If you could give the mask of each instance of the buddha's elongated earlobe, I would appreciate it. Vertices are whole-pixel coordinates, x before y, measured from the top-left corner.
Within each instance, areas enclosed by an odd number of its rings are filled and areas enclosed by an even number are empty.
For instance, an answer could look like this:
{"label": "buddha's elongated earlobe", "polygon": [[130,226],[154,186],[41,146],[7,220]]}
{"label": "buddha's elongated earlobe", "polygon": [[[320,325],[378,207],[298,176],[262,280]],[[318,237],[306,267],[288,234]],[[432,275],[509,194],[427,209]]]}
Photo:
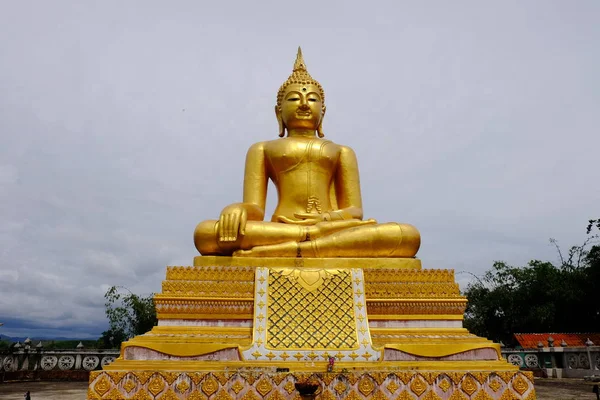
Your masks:
{"label": "buddha's elongated earlobe", "polygon": [[285,126],[282,119],[281,114],[280,110],[279,112],[279,108],[276,104],[275,108],[275,112],[278,123],[279,133],[279,137],[284,137],[285,135]]}
{"label": "buddha's elongated earlobe", "polygon": [[322,125],[326,110],[326,108],[324,104],[323,106],[323,110],[322,114],[321,119],[317,128],[317,133],[320,138],[322,138],[326,135],[324,135]]}

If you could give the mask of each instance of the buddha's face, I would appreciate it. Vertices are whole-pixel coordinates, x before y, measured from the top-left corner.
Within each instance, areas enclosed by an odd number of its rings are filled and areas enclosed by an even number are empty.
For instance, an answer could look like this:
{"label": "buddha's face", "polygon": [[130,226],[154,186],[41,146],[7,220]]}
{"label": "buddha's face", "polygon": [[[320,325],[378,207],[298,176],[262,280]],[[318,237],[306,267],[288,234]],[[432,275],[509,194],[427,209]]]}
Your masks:
{"label": "buddha's face", "polygon": [[321,122],[322,116],[322,100],[317,86],[312,84],[290,84],[286,89],[281,105],[281,118],[287,129],[307,129],[316,130]]}

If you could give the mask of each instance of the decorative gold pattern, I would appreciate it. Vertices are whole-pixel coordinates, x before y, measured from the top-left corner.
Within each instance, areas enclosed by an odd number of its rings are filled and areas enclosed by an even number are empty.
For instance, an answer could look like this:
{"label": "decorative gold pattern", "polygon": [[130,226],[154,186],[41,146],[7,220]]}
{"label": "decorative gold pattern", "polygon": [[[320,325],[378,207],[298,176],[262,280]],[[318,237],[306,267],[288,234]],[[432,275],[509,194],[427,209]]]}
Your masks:
{"label": "decorative gold pattern", "polygon": [[439,380],[438,386],[442,389],[443,392],[447,392],[448,390],[452,385],[452,384],[448,378],[445,377]]}
{"label": "decorative gold pattern", "polygon": [[208,375],[203,381],[201,386],[201,390],[208,396],[210,396],[213,394],[218,390],[219,386],[219,382],[211,375]]}
{"label": "decorative gold pattern", "polygon": [[419,375],[418,375],[412,379],[410,386],[411,391],[419,396],[424,393],[427,389],[428,386],[426,381]]}
{"label": "decorative gold pattern", "polygon": [[516,392],[520,395],[522,395],[527,391],[529,387],[529,383],[523,376],[519,374],[514,378],[512,382],[512,386]]}
{"label": "decorative gold pattern", "polygon": [[257,383],[256,386],[256,390],[264,397],[273,389],[273,385],[270,381],[270,380],[263,376]]}
{"label": "decorative gold pattern", "polygon": [[148,385],[148,390],[155,396],[159,395],[157,394],[161,392],[162,392],[165,387],[165,381],[162,377],[162,374],[156,374],[150,381]]}
{"label": "decorative gold pattern", "polygon": [[498,378],[494,377],[493,377],[491,378],[490,378],[488,386],[495,392],[497,392],[502,386],[502,384]]}
{"label": "decorative gold pattern", "polygon": [[237,282],[227,281],[223,282],[185,281],[163,281],[162,288],[162,294],[171,296],[175,295],[179,296],[202,297],[214,298],[216,297],[239,298],[252,298],[254,291],[254,282]]}
{"label": "decorative gold pattern", "polygon": [[477,390],[477,383],[473,377],[469,374],[463,378],[461,385],[461,389],[470,396]]}
{"label": "decorative gold pattern", "polygon": [[190,387],[190,386],[187,380],[186,379],[182,379],[177,383],[176,387],[179,392],[182,393],[186,392]]}
{"label": "decorative gold pattern", "polygon": [[210,281],[219,282],[229,281],[238,282],[242,281],[249,282],[253,284],[254,280],[254,267],[229,267],[225,266],[211,267],[189,266],[167,266],[166,280]]}
{"label": "decorative gold pattern", "polygon": [[392,394],[400,387],[396,382],[395,380],[391,380],[387,386],[386,387],[388,391]]}
{"label": "decorative gold pattern", "polygon": [[137,386],[132,379],[127,379],[125,383],[124,382],[123,387],[128,394],[130,392]]}
{"label": "decorative gold pattern", "polygon": [[[507,371],[503,372],[511,384],[505,385],[501,384],[495,372],[479,371],[475,372],[437,371],[422,372],[400,371],[393,373],[382,371],[309,374],[311,373],[221,372],[202,373],[192,372],[155,371],[144,374],[134,371],[119,386],[113,382],[113,375],[123,374],[123,371],[95,371],[90,374],[90,389],[88,393],[88,400],[105,399],[119,399],[125,397],[138,400],[156,399],[163,400],[178,399],[181,392],[187,399],[196,400],[209,398],[227,400],[235,398],[272,400],[285,399],[298,396],[294,386],[294,382],[310,380],[317,380],[322,386],[321,398],[328,399],[334,398],[371,399],[391,398],[417,400],[439,400],[439,394],[444,393],[452,400],[464,400],[470,398],[475,400],[535,398],[531,372]],[[135,386],[127,396],[118,391],[129,382]],[[460,390],[451,390],[452,384],[450,379],[456,382]],[[143,385],[138,379],[138,375],[147,380]],[[185,390],[181,383],[186,382],[189,386]],[[477,382],[485,377],[481,384]]]}
{"label": "decorative gold pattern", "polygon": [[371,394],[375,388],[375,384],[374,384],[372,379],[367,375],[364,375],[359,382],[358,386],[358,390],[365,396],[367,396]]}
{"label": "decorative gold pattern", "polygon": [[307,348],[316,349],[351,349],[359,347],[356,332],[354,316],[352,279],[349,271],[344,271],[330,275],[327,285],[321,285],[312,291],[308,291],[305,287],[290,281],[284,272],[271,270],[269,274],[268,317],[267,343],[270,348],[279,349],[303,349]]}
{"label": "decorative gold pattern", "polygon": [[109,391],[111,386],[112,382],[107,375],[103,375],[95,384],[94,386],[94,390],[101,396],[102,396]]}
{"label": "decorative gold pattern", "polygon": [[237,380],[231,387],[231,388],[237,395],[242,389],[243,391],[244,387],[243,383],[239,380]]}

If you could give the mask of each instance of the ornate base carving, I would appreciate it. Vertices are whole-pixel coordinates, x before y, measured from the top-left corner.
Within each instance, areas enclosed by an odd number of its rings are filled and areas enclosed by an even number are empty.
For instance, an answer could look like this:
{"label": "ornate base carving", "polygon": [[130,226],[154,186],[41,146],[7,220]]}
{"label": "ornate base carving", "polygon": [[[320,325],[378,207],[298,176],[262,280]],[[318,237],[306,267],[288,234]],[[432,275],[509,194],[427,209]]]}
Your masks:
{"label": "ornate base carving", "polygon": [[301,399],[294,383],[301,382],[314,382],[320,386],[319,399],[342,399],[346,400],[365,399],[392,399],[411,400],[424,399],[439,400],[446,399],[457,400],[480,399],[484,400],[535,399],[532,373],[516,371],[410,371],[394,370],[360,371],[325,373],[296,372],[285,373],[240,370],[228,372],[102,371],[91,372],[88,400],[126,399],[156,399],[165,400],[188,399],[235,399],[256,400]]}
{"label": "ornate base carving", "polygon": [[[502,358],[497,344],[469,333],[461,326],[466,299],[460,295],[452,270],[424,270],[417,259],[311,259],[271,258],[196,257],[192,267],[168,267],[162,293],[155,296],[159,322],[151,331],[123,343],[120,356],[116,361],[90,376],[89,399],[275,399],[299,398],[294,383],[316,378],[322,389],[319,398],[356,399],[492,399],[535,398],[531,375],[522,373]],[[319,373],[327,370],[329,357],[335,357],[335,374]],[[287,368],[290,373],[276,373],[276,368]]]}

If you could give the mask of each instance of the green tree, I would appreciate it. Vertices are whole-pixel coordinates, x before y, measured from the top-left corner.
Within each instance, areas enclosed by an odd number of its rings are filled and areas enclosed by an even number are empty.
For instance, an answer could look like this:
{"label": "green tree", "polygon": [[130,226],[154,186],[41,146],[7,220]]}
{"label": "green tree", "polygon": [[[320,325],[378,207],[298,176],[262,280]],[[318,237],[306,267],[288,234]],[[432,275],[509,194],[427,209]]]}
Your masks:
{"label": "green tree", "polygon": [[142,334],[150,330],[157,322],[156,312],[152,294],[146,297],[135,294],[125,287],[119,286],[114,286],[109,288],[105,295],[105,312],[109,322],[109,330],[104,332],[99,340],[104,345],[108,347],[114,347],[119,346],[121,342],[136,335]]}
{"label": "green tree", "polygon": [[523,267],[512,267],[503,262],[495,262],[491,270],[487,271],[482,278],[468,285],[464,293],[469,301],[465,315],[465,326],[473,333],[510,345],[514,345],[513,333],[558,332],[600,332],[600,303],[597,299],[600,295],[600,247],[596,245],[589,248],[598,236],[590,236],[582,246],[574,246],[569,250],[567,258],[564,258],[556,241],[550,240],[557,247],[560,262],[558,266],[548,262],[533,260]]}

